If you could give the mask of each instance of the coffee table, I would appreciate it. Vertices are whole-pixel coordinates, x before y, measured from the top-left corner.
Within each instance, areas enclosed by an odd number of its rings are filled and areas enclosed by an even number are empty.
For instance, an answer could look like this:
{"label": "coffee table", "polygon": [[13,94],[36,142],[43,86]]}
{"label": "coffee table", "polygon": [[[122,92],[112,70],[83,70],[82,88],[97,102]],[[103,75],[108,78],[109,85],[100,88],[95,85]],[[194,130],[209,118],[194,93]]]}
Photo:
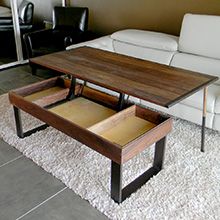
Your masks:
{"label": "coffee table", "polygon": [[37,65],[58,71],[59,72],[71,75],[75,78],[81,79],[104,87],[120,93],[120,98],[123,103],[124,98],[124,94],[130,95],[156,104],[168,108],[178,103],[182,100],[202,89],[204,90],[203,107],[201,147],[201,151],[204,152],[206,113],[207,86],[218,80],[218,77],[199,73],[182,69],[130,57],[97,49],[86,47],[82,47],[80,48],[58,53],[51,54],[47,56],[30,59],[30,65]]}
{"label": "coffee table", "polygon": [[[31,59],[29,64],[48,68],[67,75],[70,79],[63,77],[57,77],[37,83],[9,92],[9,98],[14,108],[17,133],[19,137],[23,138],[37,131],[44,129],[49,125],[85,144],[92,149],[107,157],[111,160],[111,196],[116,202],[120,203],[162,169],[167,134],[171,131],[172,125],[172,119],[147,109],[126,102],[124,98],[125,94],[134,96],[165,107],[169,107],[177,103],[200,89],[204,89],[204,104],[202,138],[202,151],[204,144],[204,135],[206,107],[207,86],[218,78],[210,76],[163,65],[118,54],[87,47],[82,47],[76,49],[47,55]],[[153,144],[155,142],[155,152],[152,167],[138,177],[124,188],[122,186],[122,165],[145,149]],[[47,123],[24,133],[22,126],[20,115],[20,109]],[[112,96],[76,83],[76,79],[81,79],[112,90],[119,93],[119,97]]]}

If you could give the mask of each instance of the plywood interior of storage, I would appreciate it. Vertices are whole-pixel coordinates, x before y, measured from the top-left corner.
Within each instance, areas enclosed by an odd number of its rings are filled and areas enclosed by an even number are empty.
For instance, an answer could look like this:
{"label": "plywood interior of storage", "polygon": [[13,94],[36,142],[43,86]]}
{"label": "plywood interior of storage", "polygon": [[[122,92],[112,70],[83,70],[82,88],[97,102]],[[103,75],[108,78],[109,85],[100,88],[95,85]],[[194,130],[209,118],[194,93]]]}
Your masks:
{"label": "plywood interior of storage", "polygon": [[66,88],[58,87],[60,86],[55,86],[44,90],[42,90],[38,92],[36,92],[30,95],[26,96],[25,97],[26,100],[33,102],[44,97],[55,94],[55,93],[65,89]]}
{"label": "plywood interior of storage", "polygon": [[116,113],[115,111],[111,109],[91,101],[87,99],[82,97],[79,97],[75,99],[59,105],[48,110],[84,128],[87,128],[111,116]]}
{"label": "plywood interior of storage", "polygon": [[141,135],[145,133],[157,125],[153,123],[138,117],[134,115],[132,115],[120,121],[115,125],[110,128],[110,129],[103,131],[100,135],[106,139],[110,141],[118,144],[122,146],[124,146],[131,141],[135,139]]}

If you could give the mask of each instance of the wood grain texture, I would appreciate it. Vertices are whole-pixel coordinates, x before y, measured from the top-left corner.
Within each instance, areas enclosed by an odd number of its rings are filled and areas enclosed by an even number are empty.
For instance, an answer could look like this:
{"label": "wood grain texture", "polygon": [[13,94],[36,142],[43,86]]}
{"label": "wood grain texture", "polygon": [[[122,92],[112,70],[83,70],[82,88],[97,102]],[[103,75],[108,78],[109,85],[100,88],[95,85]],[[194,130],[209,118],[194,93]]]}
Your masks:
{"label": "wood grain texture", "polygon": [[[65,100],[69,92],[69,89],[67,88],[62,88],[62,89],[55,92],[56,93],[49,94],[45,96],[40,97],[37,99],[33,101],[32,102],[42,107],[45,107],[51,105],[60,101]],[[25,99],[27,99],[26,96]]]}
{"label": "wood grain texture", "polygon": [[118,97],[107,94],[99,91],[95,89],[90,88],[86,86],[83,88],[82,95],[92,100],[97,101],[97,99],[100,103],[104,103],[111,107],[115,109],[117,107],[118,101]]}
{"label": "wood grain texture", "polygon": [[86,129],[68,120],[41,107],[34,103],[30,102],[26,100],[21,96],[16,94],[16,93],[12,91],[8,93],[11,104],[19,108],[35,117],[53,127],[71,137],[77,140],[105,156],[119,164],[121,163],[121,147],[108,141]]}
{"label": "wood grain texture", "polygon": [[156,126],[157,125],[147,120],[140,118],[136,116],[136,106],[131,106],[131,107],[124,110],[91,127],[88,129],[91,131],[114,143],[116,143],[123,147],[129,142],[132,141],[146,132]]}
{"label": "wood grain texture", "polygon": [[131,57],[88,47],[82,47],[76,49],[55,53],[31,59],[29,63],[38,65],[58,71],[66,74],[70,74],[77,78],[82,79],[118,92],[127,94],[165,107],[169,107],[177,103],[199,90],[217,80],[219,78],[212,76],[198,73],[152,62]]}
{"label": "wood grain texture", "polygon": [[121,121],[128,117],[132,116],[134,113],[136,108],[134,104],[133,106],[130,107],[125,109],[102,121],[98,123],[97,124],[90,127],[88,129],[93,132],[99,134],[109,129],[116,124]]}
{"label": "wood grain texture", "polygon": [[157,125],[145,120],[140,118],[134,115],[133,115],[129,117],[128,117],[114,125],[109,129],[104,131],[99,135],[106,139],[114,143],[116,143],[123,147],[125,147],[126,144],[134,140],[151,129]]}
{"label": "wood grain texture", "polygon": [[52,78],[31,84],[17,89],[13,90],[16,94],[18,94],[22,96],[27,96],[40,91],[51,88],[52,87],[56,86],[58,81],[59,81],[59,77],[56,77]]}
{"label": "wood grain texture", "polygon": [[170,118],[164,118],[162,123],[159,124],[155,127],[151,129],[147,132],[140,136],[134,140],[128,143],[122,150],[122,152],[121,163],[125,163],[136,155],[137,155],[145,149],[161,139],[162,138],[166,136],[172,129],[172,119]]}
{"label": "wood grain texture", "polygon": [[[9,99],[11,104],[19,108],[55,128],[86,145],[119,164],[123,163],[130,159],[142,151],[156,141],[167,135],[167,134],[171,129],[171,119],[158,119],[158,113],[151,112],[153,116],[149,119],[155,119],[157,123],[156,124],[150,123],[151,127],[149,128],[147,121],[147,130],[145,124],[150,113],[147,109],[147,114],[143,114],[144,109],[136,106],[132,106],[102,121],[87,129],[82,124],[77,122],[74,120],[70,120],[69,115],[63,115],[63,110],[59,113],[44,108],[35,103],[28,101],[22,96],[17,94],[13,91],[9,91]],[[102,131],[107,131],[112,130],[113,137],[115,132],[119,137],[125,135],[125,139],[122,144],[120,141],[115,141],[110,138],[102,137]],[[86,115],[80,111],[80,113],[72,112],[72,108],[67,108],[67,113],[74,116],[77,120],[82,116]],[[127,128],[133,128],[132,123],[137,123],[138,128],[136,135],[129,131],[127,136]],[[136,115],[141,115],[141,123],[137,122],[136,117],[127,123],[125,119],[129,119]],[[93,117],[97,116],[96,112],[92,111],[85,118],[90,115],[93,121]],[[125,122],[125,126],[123,126],[116,131],[113,130],[119,125]],[[78,99],[84,99],[83,97]],[[69,101],[70,104],[73,101]],[[80,109],[81,105],[79,105]],[[107,108],[103,106],[103,108]],[[114,113],[114,111],[110,109]]]}
{"label": "wood grain texture", "polygon": [[29,101],[34,102],[47,96],[50,96],[54,94],[54,93],[58,93],[63,90],[63,88],[58,86],[53,86],[53,87],[39,91],[31,94],[27,96],[25,96],[25,99]]}

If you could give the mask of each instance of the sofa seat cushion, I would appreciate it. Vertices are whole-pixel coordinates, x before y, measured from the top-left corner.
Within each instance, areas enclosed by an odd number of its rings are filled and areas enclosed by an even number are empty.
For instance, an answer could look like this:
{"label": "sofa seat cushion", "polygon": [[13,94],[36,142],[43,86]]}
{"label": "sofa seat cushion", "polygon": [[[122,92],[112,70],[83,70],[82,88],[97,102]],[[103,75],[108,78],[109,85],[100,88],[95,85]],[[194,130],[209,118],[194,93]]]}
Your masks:
{"label": "sofa seat cushion", "polygon": [[184,17],[182,24],[179,41],[179,51],[187,53],[196,54],[201,56],[205,56],[213,58],[220,59],[220,45],[219,41],[220,37],[220,16],[205,15],[187,14]]}
{"label": "sofa seat cushion", "polygon": [[84,46],[87,46],[100,49],[108,51],[114,52],[113,45],[113,40],[109,37],[111,36],[103,36],[105,37],[101,37],[90,41],[83,42],[78,44],[74,44],[70,46],[69,46],[66,48],[67,50],[76,48]]}
{"label": "sofa seat cushion", "polygon": [[183,53],[176,53],[173,57],[171,62],[171,66],[178,67],[206,74],[213,75],[219,77],[219,80],[214,83],[220,85],[220,60],[216,59],[213,59],[205,57],[194,55]]}
{"label": "sofa seat cushion", "polygon": [[160,50],[151,48],[143,47],[135,45],[120,41],[113,40],[113,47],[115,52],[117,53],[126,55],[134,57],[141,59],[147,60],[163,64],[169,65],[172,58],[175,52],[171,51]]}
{"label": "sofa seat cushion", "polygon": [[137,46],[150,48],[168,51],[176,51],[178,47],[178,37],[171,35],[166,34],[157,32],[146,31],[142,30],[131,29],[127,29],[125,30],[119,31],[112,34],[111,37],[114,40],[124,42],[130,44],[137,45]]}

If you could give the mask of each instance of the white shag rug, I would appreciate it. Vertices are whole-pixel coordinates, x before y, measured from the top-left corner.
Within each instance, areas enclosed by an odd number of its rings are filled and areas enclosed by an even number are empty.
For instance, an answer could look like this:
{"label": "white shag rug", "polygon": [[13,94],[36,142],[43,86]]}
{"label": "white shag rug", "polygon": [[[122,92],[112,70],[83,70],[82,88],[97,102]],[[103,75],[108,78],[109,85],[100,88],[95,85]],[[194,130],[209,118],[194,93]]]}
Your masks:
{"label": "white shag rug", "polygon": [[[0,137],[5,141],[19,150],[27,157],[31,159],[37,164],[60,180],[76,193],[84,199],[88,200],[92,205],[111,219],[147,219],[151,220],[166,219],[191,219],[195,220],[220,219],[220,133],[207,129],[206,134],[206,153],[200,153],[200,127],[188,122],[179,119],[174,121],[173,131],[168,137],[165,159],[164,169],[157,175],[148,181],[144,186],[134,193],[120,205],[116,204],[110,197],[110,160],[104,157],[78,142],[73,139],[50,127],[43,131],[34,134],[24,139],[20,139],[16,136],[13,111],[12,107],[9,103],[7,94],[0,96]],[[151,166],[153,155],[153,146],[125,164],[123,172],[124,176],[124,184],[126,184]],[[25,113],[23,122],[24,128],[33,127],[39,122]]]}

